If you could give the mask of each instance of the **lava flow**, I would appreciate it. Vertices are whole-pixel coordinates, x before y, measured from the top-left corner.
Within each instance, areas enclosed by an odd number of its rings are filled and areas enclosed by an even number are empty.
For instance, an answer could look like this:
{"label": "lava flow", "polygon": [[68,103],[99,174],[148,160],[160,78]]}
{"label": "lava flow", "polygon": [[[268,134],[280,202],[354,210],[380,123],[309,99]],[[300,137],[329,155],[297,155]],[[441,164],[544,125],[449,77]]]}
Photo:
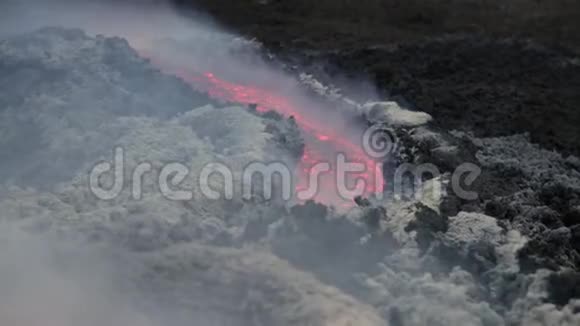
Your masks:
{"label": "lava flow", "polygon": [[211,72],[199,74],[181,71],[171,71],[198,90],[207,92],[211,97],[225,101],[250,105],[256,105],[258,112],[275,111],[287,117],[293,117],[303,132],[305,143],[304,153],[297,168],[296,193],[306,189],[311,183],[310,179],[317,177],[313,172],[313,167],[320,163],[329,163],[330,171],[322,173],[318,178],[316,193],[312,198],[297,198],[301,200],[312,199],[322,203],[334,205],[338,207],[351,207],[353,203],[353,198],[345,198],[338,193],[337,160],[338,154],[344,154],[346,163],[362,163],[366,170],[360,172],[353,172],[346,174],[346,189],[353,190],[358,181],[362,186],[361,195],[366,196],[383,191],[382,174],[378,164],[364,152],[361,145],[340,133],[345,130],[329,122],[329,112],[324,113],[306,110],[293,103],[291,99],[276,92],[254,86],[236,84],[219,78]]}

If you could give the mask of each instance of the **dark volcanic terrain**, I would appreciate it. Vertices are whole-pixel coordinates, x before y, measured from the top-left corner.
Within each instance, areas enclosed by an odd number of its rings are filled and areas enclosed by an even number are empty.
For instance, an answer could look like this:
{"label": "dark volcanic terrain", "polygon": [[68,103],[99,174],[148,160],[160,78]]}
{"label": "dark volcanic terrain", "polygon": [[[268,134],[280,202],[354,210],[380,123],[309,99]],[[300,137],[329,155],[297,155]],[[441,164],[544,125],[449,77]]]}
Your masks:
{"label": "dark volcanic terrain", "polygon": [[402,96],[419,110],[430,113],[441,126],[471,131],[480,136],[495,136],[529,132],[532,140],[546,148],[580,155],[580,62],[574,50],[580,45],[580,5],[573,1],[467,1],[463,0],[445,1],[324,1],[314,3],[310,1],[231,1],[180,0],[182,6],[201,7],[221,22],[239,32],[256,38],[277,54],[300,63],[330,63],[340,70],[326,70],[331,79],[336,71],[348,71],[357,76],[363,75],[375,81],[382,93]]}

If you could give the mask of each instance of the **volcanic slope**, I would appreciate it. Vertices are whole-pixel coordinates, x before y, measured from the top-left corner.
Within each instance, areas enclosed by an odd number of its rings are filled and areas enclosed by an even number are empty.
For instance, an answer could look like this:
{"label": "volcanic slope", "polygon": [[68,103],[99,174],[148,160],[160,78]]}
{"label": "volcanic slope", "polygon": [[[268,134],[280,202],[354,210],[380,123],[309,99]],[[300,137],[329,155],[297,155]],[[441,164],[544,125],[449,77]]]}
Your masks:
{"label": "volcanic slope", "polygon": [[[573,271],[548,271],[545,252],[563,241],[567,244],[556,258],[571,265],[576,229],[555,224],[540,227],[534,215],[526,215],[524,209],[502,221],[503,211],[514,211],[504,201],[514,192],[522,203],[527,189],[498,193],[475,205],[461,202],[451,205],[443,200],[420,201],[415,200],[378,203],[364,202],[344,215],[313,201],[287,208],[274,202],[208,200],[197,196],[191,201],[171,201],[161,196],[151,175],[144,178],[142,200],[133,200],[126,191],[111,201],[98,200],[88,189],[86,174],[97,161],[110,160],[114,146],[124,147],[128,166],[147,160],[156,172],[166,162],[182,162],[198,173],[206,162],[217,161],[238,164],[286,156],[290,165],[299,159],[294,144],[278,142],[280,133],[298,142],[296,126],[282,119],[232,106],[221,107],[177,78],[165,75],[142,58],[120,38],[90,37],[78,30],[49,28],[0,42],[0,66],[10,78],[2,78],[2,156],[2,185],[0,189],[0,219],[4,226],[19,229],[33,237],[54,236],[74,246],[112,251],[110,261],[137,311],[154,320],[150,307],[158,307],[162,325],[183,325],[201,316],[216,325],[488,325],[577,325],[578,313]],[[490,176],[482,190],[512,170],[510,156],[536,160],[518,171],[535,179],[515,186],[543,189],[540,157],[552,161],[551,169],[561,174],[559,185],[547,186],[541,199],[559,214],[572,213],[559,208],[567,189],[575,189],[577,161],[549,155],[522,138],[479,139],[464,135],[437,132],[425,125],[405,131],[404,148],[419,147],[415,162],[442,154],[433,147],[471,142],[472,158],[500,174]],[[0,276],[13,276],[27,256],[0,267]],[[59,252],[56,253],[64,267],[83,263]],[[483,212],[480,206],[493,199],[499,202]],[[554,290],[562,281],[569,285],[569,291]],[[522,155],[518,148],[526,148],[530,154]],[[532,250],[541,245],[547,250]]]}

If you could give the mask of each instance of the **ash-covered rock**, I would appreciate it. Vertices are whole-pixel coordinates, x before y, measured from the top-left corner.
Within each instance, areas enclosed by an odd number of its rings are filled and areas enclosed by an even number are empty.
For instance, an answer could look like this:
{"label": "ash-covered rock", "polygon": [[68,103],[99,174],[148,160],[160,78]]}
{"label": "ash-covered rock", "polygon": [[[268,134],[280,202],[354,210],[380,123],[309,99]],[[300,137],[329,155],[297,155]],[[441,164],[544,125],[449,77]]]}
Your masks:
{"label": "ash-covered rock", "polygon": [[449,227],[449,219],[441,215],[433,209],[419,202],[416,205],[416,210],[414,214],[415,218],[406,226],[405,231],[408,232],[413,232],[417,233],[415,238],[420,248],[427,250],[438,235],[447,232]]}
{"label": "ash-covered rock", "polygon": [[266,119],[266,131],[274,136],[274,141],[277,146],[274,146],[273,151],[277,148],[281,147],[288,151],[297,157],[301,157],[304,150],[304,141],[301,135],[301,132],[294,118],[293,117],[285,118],[274,111],[269,111],[260,115],[260,116]]}
{"label": "ash-covered rock", "polygon": [[[232,243],[236,239],[240,240],[250,218],[242,207],[253,204],[241,201],[242,169],[252,162],[280,160],[284,153],[288,166],[293,165],[294,154],[280,146],[273,152],[274,136],[266,131],[266,124],[268,120],[246,111],[241,107],[215,108],[208,106],[185,113],[167,121],[146,117],[118,118],[108,126],[101,127],[98,142],[85,144],[92,151],[96,151],[94,162],[88,161],[75,171],[76,179],[59,184],[52,193],[32,190],[6,189],[0,198],[0,204],[10,219],[21,221],[32,228],[48,223],[54,228],[74,233],[80,231],[96,241],[108,241],[139,250],[152,250],[164,247],[176,242],[200,241],[210,243]],[[111,201],[101,201],[89,190],[88,177],[92,165],[101,160],[112,161],[112,148],[123,147],[126,181],[121,193]],[[229,168],[232,172],[235,195],[233,200],[212,200],[206,197],[199,185],[200,172],[210,163],[218,163]],[[189,172],[186,179],[180,185],[180,189],[191,192],[190,200],[174,201],[162,195],[157,178],[165,163],[177,162],[187,167]],[[136,199],[132,187],[136,183],[131,172],[141,163],[151,164],[151,171],[141,179],[141,198]],[[224,179],[210,178],[211,188],[225,196]]]}
{"label": "ash-covered rock", "polygon": [[[302,141],[295,123],[271,114],[259,114],[238,106],[214,107],[206,95],[198,93],[177,78],[163,74],[139,56],[123,39],[88,36],[79,30],[49,28],[1,41],[0,59],[8,73],[3,75],[7,100],[13,95],[14,101],[1,106],[3,130],[2,147],[2,180],[10,185],[37,186],[40,190],[6,186],[0,197],[6,214],[2,218],[19,222],[31,229],[57,229],[69,234],[83,233],[92,241],[112,242],[138,250],[153,250],[177,242],[200,241],[210,243],[231,243],[243,236],[248,214],[238,219],[245,204],[238,199],[230,202],[207,200],[200,191],[197,178],[208,163],[220,163],[231,169],[239,187],[242,169],[251,162],[281,161],[291,167],[301,153]],[[124,154],[125,188],[113,201],[100,201],[89,191],[88,178],[90,169],[99,161],[112,161],[113,148],[123,148]],[[187,167],[190,173],[180,186],[192,192],[192,200],[184,202],[173,202],[161,195],[156,177],[164,164],[177,162]],[[141,199],[135,199],[131,187],[136,181],[131,173],[141,163],[151,164],[152,170],[143,177]],[[213,189],[223,189],[223,180],[211,179]],[[59,75],[49,76],[44,72],[51,69],[61,71]],[[20,84],[34,82],[33,74],[45,78],[28,85]]]}
{"label": "ash-covered rock", "polygon": [[[407,203],[386,202],[389,214],[386,231],[392,233],[400,248],[406,248],[413,242],[418,248],[417,255],[430,262],[429,269],[435,272],[439,281],[455,266],[471,276],[476,290],[473,298],[490,303],[493,311],[510,323],[526,318],[520,306],[529,305],[528,309],[552,309],[542,304],[546,301],[563,306],[578,297],[573,290],[558,295],[554,287],[547,289],[549,273],[541,269],[559,270],[563,268],[578,269],[576,218],[579,178],[575,156],[564,157],[555,151],[548,151],[532,143],[527,135],[493,138],[478,138],[462,132],[447,132],[433,125],[437,123],[400,124],[398,119],[383,114],[380,119],[368,114],[364,116],[372,125],[388,125],[398,137],[400,149],[390,161],[415,164],[433,164],[442,174],[440,181],[453,179],[458,167],[466,163],[479,168],[481,174],[466,190],[477,193],[475,200],[462,197],[451,183],[441,182],[443,194],[440,200],[425,206],[425,193],[420,199],[406,196]],[[405,315],[398,309],[388,308],[387,319],[404,325]],[[541,299],[534,301],[531,296],[534,284],[542,284]],[[437,175],[421,176],[423,187],[438,180]],[[384,299],[390,291],[381,288]],[[520,271],[530,275],[519,276]],[[406,252],[399,248],[395,253]],[[387,175],[387,180],[393,180],[391,175]],[[424,267],[413,270],[425,271]]]}
{"label": "ash-covered rock", "polygon": [[441,238],[441,244],[439,249],[443,259],[456,263],[461,263],[465,269],[471,271],[476,275],[494,268],[498,263],[498,255],[497,251],[500,247],[505,238],[505,233],[503,229],[497,225],[497,221],[491,217],[479,214],[461,212],[458,216],[450,218],[450,223],[449,230]]}
{"label": "ash-covered rock", "polygon": [[428,123],[433,119],[429,114],[422,112],[415,112],[401,108],[396,102],[371,102],[363,105],[361,109],[361,113],[366,120],[373,124],[387,124],[393,127],[417,127]]}
{"label": "ash-covered rock", "polygon": [[[456,215],[460,210],[485,213],[493,217],[503,220],[503,226],[520,232],[530,239],[519,255],[525,270],[535,270],[539,268],[558,269],[562,267],[578,268],[578,254],[575,243],[576,237],[568,230],[579,222],[576,214],[580,193],[580,175],[574,164],[577,159],[573,156],[564,157],[557,152],[549,151],[531,143],[527,135],[493,138],[477,138],[461,132],[445,132],[431,126],[422,126],[414,128],[397,128],[403,150],[403,161],[417,164],[432,163],[442,172],[456,173],[458,167],[465,163],[476,164],[482,172],[466,190],[477,192],[477,200],[467,200],[455,193],[455,189],[447,185],[447,190],[440,207],[444,215],[451,216]],[[418,232],[419,239],[430,233]]]}
{"label": "ash-covered rock", "polygon": [[[0,41],[0,120],[2,135],[0,142],[0,179],[18,184],[44,185],[70,178],[83,162],[94,159],[97,152],[102,129],[119,117],[144,116],[165,119],[210,102],[207,96],[196,92],[177,78],[165,75],[142,58],[121,38],[89,37],[83,31],[58,28],[46,28],[38,31]],[[47,165],[40,162],[52,162]]]}

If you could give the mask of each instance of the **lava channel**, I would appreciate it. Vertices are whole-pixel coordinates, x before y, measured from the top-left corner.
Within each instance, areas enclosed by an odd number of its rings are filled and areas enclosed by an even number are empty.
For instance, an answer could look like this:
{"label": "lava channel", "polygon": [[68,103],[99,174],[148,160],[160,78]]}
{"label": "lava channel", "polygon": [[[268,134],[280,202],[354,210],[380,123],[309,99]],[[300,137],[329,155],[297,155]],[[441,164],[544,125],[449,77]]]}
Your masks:
{"label": "lava channel", "polygon": [[361,145],[340,133],[343,129],[329,123],[328,111],[324,114],[307,110],[294,104],[291,99],[274,91],[268,90],[258,86],[237,84],[224,80],[209,72],[203,73],[186,72],[174,70],[169,72],[184,80],[197,90],[206,92],[213,98],[229,102],[251,105],[256,105],[257,111],[262,112],[273,110],[287,117],[293,117],[303,133],[305,148],[300,162],[296,168],[297,179],[295,189],[295,195],[307,189],[314,177],[313,168],[320,163],[329,163],[330,171],[322,173],[318,178],[315,195],[311,198],[294,197],[302,202],[309,199],[329,205],[346,208],[353,206],[353,198],[346,198],[338,192],[337,159],[339,154],[343,154],[347,163],[362,163],[366,169],[362,172],[353,172],[346,174],[345,187],[349,190],[354,190],[357,182],[363,182],[362,196],[368,196],[383,191],[383,181],[382,172],[379,164],[365,153]]}

